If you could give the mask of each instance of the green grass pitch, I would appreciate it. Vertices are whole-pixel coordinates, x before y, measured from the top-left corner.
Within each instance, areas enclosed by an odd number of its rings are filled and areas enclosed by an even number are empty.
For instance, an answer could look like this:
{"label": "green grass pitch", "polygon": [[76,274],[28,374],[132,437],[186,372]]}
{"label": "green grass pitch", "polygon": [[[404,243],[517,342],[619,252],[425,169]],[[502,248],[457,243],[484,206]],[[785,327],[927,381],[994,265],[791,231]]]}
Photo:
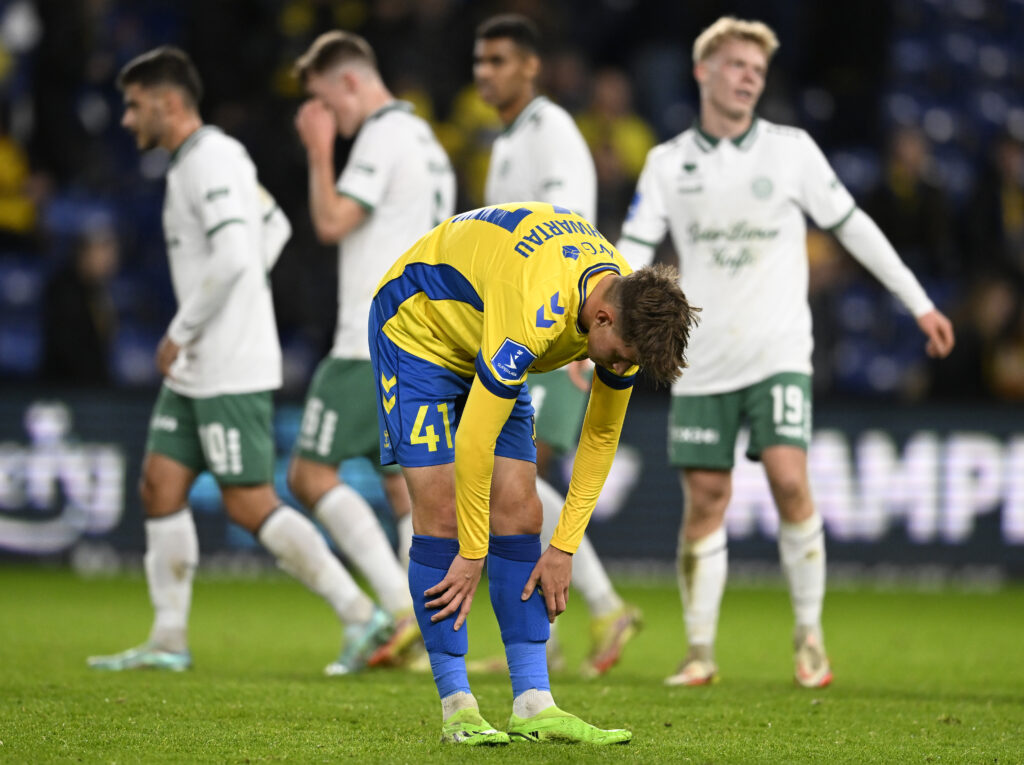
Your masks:
{"label": "green grass pitch", "polygon": [[[1024,590],[1017,587],[990,594],[836,590],[827,598],[825,628],[837,681],[830,689],[810,691],[794,687],[791,679],[790,608],[782,589],[729,589],[724,603],[717,650],[723,681],[710,689],[665,688],[661,682],[682,656],[680,609],[673,582],[624,584],[623,593],[645,610],[646,626],[609,677],[587,683],[570,671],[553,676],[553,691],[561,706],[603,726],[632,728],[636,736],[630,746],[602,749],[526,744],[484,751],[439,745],[439,705],[429,676],[385,669],[349,678],[324,678],[320,670],[336,653],[339,631],[327,606],[283,575],[246,581],[197,577],[190,634],[196,668],[185,674],[93,672],[83,663],[87,654],[117,651],[145,638],[151,615],[142,576],[84,580],[60,569],[2,567],[0,575],[0,762],[227,762],[487,762],[536,763],[635,761],[639,762],[1024,763]],[[484,716],[500,727],[512,706],[507,677],[471,676]],[[485,657],[501,647],[483,587],[470,617],[471,657]],[[558,626],[572,668],[579,664],[587,645],[586,611],[577,597]]]}

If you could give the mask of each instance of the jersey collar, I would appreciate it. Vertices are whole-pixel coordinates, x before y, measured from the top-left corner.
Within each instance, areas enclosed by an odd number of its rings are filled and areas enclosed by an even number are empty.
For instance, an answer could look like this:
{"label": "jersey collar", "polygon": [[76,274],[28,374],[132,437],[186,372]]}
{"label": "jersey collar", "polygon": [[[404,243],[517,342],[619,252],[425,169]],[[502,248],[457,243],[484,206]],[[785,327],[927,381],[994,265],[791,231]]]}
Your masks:
{"label": "jersey collar", "polygon": [[538,95],[527,104],[508,127],[502,131],[502,135],[510,135],[514,132],[540,109],[544,105],[550,100],[544,95]]}
{"label": "jersey collar", "polygon": [[199,127],[184,140],[171,154],[169,160],[169,167],[174,165],[182,160],[185,155],[190,152],[198,142],[200,137],[211,132],[221,132],[216,126],[203,124]]}
{"label": "jersey collar", "polygon": [[381,107],[367,117],[365,121],[368,122],[375,120],[387,113],[393,111],[400,111],[410,113],[414,112],[414,107],[412,103],[404,100],[395,99]]}
{"label": "jersey collar", "polygon": [[610,271],[621,276],[621,271],[617,265],[613,263],[599,263],[589,266],[581,275],[578,282],[579,307],[576,319],[576,326],[577,330],[580,335],[588,335],[588,330],[583,327],[581,321],[584,305],[589,296],[589,284],[591,277],[601,272]]}
{"label": "jersey collar", "polygon": [[[703,152],[709,152],[715,149],[720,142],[720,139],[704,131],[698,117],[693,124],[694,138],[697,145]],[[755,114],[748,129],[741,134],[731,139],[732,143],[739,149],[743,151],[749,150],[753,144],[759,131],[759,119]]]}

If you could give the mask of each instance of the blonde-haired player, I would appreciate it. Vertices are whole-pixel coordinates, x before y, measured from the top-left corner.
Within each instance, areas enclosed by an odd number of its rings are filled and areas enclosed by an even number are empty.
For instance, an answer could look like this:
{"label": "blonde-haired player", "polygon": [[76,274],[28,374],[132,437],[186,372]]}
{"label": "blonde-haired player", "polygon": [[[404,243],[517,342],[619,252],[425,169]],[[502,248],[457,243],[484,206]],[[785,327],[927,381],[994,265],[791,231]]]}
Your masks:
{"label": "blonde-haired player", "polygon": [[674,384],[669,433],[671,463],[681,468],[685,504],[678,551],[679,582],[689,646],[680,668],[665,681],[671,685],[702,685],[716,680],[714,643],[727,569],[727,543],[723,520],[730,498],[735,442],[741,423],[751,430],[747,457],[762,461],[780,517],[778,545],[795,615],[795,681],[805,687],[827,686],[833,677],[823,642],[821,618],[825,587],[825,551],[822,519],[814,507],[808,482],[806,453],[811,431],[811,317],[807,299],[808,276],[805,214],[829,231],[912,312],[927,340],[929,355],[946,356],[954,344],[952,325],[935,307],[874,222],[858,208],[812,139],[801,129],[776,125],[754,115],[771,59],[780,42],[765,23],[722,17],[705,30],[693,46],[694,72],[702,97],[698,123],[649,153],[618,247],[635,268],[651,259],[655,246],[671,231],[688,296],[705,310],[691,341],[689,373]]}

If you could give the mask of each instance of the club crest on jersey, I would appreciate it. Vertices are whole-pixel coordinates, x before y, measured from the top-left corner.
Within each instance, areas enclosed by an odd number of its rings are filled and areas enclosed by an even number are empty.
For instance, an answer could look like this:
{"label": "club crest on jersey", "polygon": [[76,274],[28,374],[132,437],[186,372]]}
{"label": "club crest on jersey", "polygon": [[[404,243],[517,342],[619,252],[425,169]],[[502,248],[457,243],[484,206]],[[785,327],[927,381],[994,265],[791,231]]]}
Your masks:
{"label": "club crest on jersey", "polygon": [[751,190],[754,196],[759,199],[766,199],[771,196],[773,189],[773,183],[769,178],[762,176],[753,180],[751,187]]}
{"label": "club crest on jersey", "polygon": [[497,373],[499,379],[508,382],[513,382],[522,377],[536,358],[525,346],[508,338],[507,337],[491,359],[491,365]]}

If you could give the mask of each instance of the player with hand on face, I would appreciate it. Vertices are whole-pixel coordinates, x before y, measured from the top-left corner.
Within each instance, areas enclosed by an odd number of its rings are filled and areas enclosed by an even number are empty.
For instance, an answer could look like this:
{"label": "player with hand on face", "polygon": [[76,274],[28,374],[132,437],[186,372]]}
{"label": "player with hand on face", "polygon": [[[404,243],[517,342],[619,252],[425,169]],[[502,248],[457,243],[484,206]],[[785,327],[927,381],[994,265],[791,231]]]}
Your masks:
{"label": "player with hand on face", "polygon": [[[507,743],[509,739],[617,744],[632,738],[627,730],[601,730],[556,707],[550,688],[545,648],[550,624],[565,608],[573,560],[613,459],[638,364],[658,381],[670,382],[679,376],[694,315],[670,268],[646,268],[634,273],[592,224],[565,208],[547,203],[524,202],[482,208],[450,218],[416,243],[385,275],[372,301],[369,339],[377,387],[382,462],[401,464],[412,497],[414,529],[408,581],[442,705],[442,741],[470,745]],[[551,371],[588,356],[597,365],[565,505],[549,545],[541,554],[541,504],[536,492],[536,468],[528,374]],[[506,733],[494,729],[483,718],[470,688],[464,658],[468,648],[466,621],[486,559],[492,605],[501,631],[513,692],[513,708]]]}
{"label": "player with hand on face", "polygon": [[650,151],[619,241],[619,249],[635,267],[651,261],[656,246],[669,231],[679,255],[689,297],[704,307],[701,325],[693,335],[690,353],[692,371],[674,384],[670,421],[670,461],[680,468],[685,501],[678,550],[679,581],[689,648],[680,666],[665,682],[670,685],[703,685],[717,679],[714,644],[727,569],[727,541],[723,520],[729,502],[736,436],[742,423],[750,425],[749,458],[761,460],[780,516],[778,547],[795,615],[794,644],[795,681],[803,687],[823,687],[833,680],[820,626],[825,587],[824,528],[809,491],[806,454],[811,432],[811,316],[807,298],[808,278],[805,213],[830,232],[909,309],[926,337],[929,356],[946,357],[955,343],[951,323],[935,307],[874,222],[860,211],[812,139],[802,130],[770,123],[754,114],[778,39],[765,23],[722,17],[702,33],[693,45],[694,73],[702,96],[699,120],[692,128]]}
{"label": "player with hand on face", "polygon": [[[411,113],[411,104],[395,99],[380,77],[372,48],[358,35],[336,30],[319,36],[294,67],[311,97],[300,109],[295,124],[307,153],[312,223],[321,241],[338,245],[338,314],[334,344],[328,357],[319,364],[307,394],[299,437],[289,467],[289,488],[325,527],[341,551],[367,578],[396,626],[390,639],[353,637],[331,671],[342,675],[370,665],[400,662],[419,638],[404,571],[371,507],[358,492],[340,481],[337,470],[344,460],[366,455],[379,465],[374,382],[367,339],[367,319],[372,292],[387,269],[414,241],[454,211],[455,182],[450,163],[427,123]],[[386,466],[381,473],[384,489],[398,517],[399,554],[406,558],[411,541],[412,525],[408,492],[399,469]],[[334,145],[337,135],[356,139],[343,172],[334,180]]]}

